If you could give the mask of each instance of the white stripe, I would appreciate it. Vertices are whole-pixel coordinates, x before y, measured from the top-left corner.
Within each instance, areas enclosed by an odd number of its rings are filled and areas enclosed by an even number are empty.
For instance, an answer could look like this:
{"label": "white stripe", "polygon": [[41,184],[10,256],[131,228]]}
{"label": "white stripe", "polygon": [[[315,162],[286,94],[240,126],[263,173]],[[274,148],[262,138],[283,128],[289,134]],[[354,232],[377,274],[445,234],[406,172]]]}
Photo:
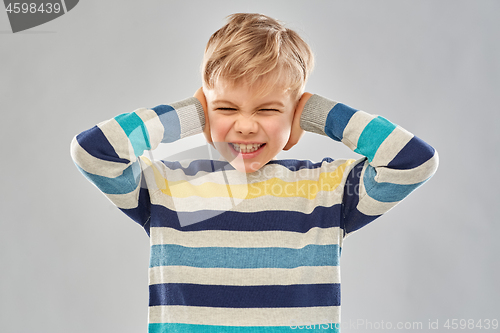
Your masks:
{"label": "white stripe", "polygon": [[225,211],[229,206],[233,211],[240,212],[245,212],[249,213],[270,210],[274,211],[278,210],[299,212],[309,214],[317,207],[330,207],[342,202],[341,192],[344,188],[340,185],[334,192],[320,192],[313,201],[302,197],[293,197],[283,198],[271,196],[262,196],[252,199],[245,199],[233,207],[229,198],[223,201],[221,197],[208,198],[196,197],[180,198],[176,198],[174,203],[171,197],[160,191],[150,194],[152,203],[157,205],[161,205],[171,210],[177,210],[183,212],[194,212],[203,209],[207,209]]}
{"label": "white stripe", "polygon": [[150,227],[151,245],[168,244],[174,244],[187,247],[226,247],[249,248],[276,247],[300,249],[310,244],[324,245],[339,244],[339,240],[341,232],[340,227],[322,228],[316,227],[312,228],[305,233],[278,230],[260,231],[238,231],[222,230],[180,231],[172,228],[164,227]]}
{"label": "white stripe", "polygon": [[160,120],[155,111],[148,109],[142,108],[144,109],[139,109],[135,111],[137,115],[141,118],[147,129],[151,148],[149,149],[153,150],[161,143],[164,133],[164,129],[163,125]]}
{"label": "white stripe", "polygon": [[[164,190],[166,189],[166,185],[164,179],[164,177],[160,177],[156,178],[155,175],[155,170],[158,170],[158,166],[162,164],[161,162],[152,162],[145,156],[143,155],[139,157],[140,167],[141,165],[141,171],[147,185],[146,185],[150,193],[150,194],[158,191],[163,189]],[[150,166],[153,164],[154,168]]]}
{"label": "white stripe", "polygon": [[343,132],[343,137],[342,142],[350,148],[351,150],[355,150],[357,147],[358,140],[365,127],[367,126],[369,122],[375,118],[375,116],[369,114],[363,111],[356,111],[350,119]]}
{"label": "white stripe", "polygon": [[419,166],[412,169],[399,170],[395,169],[385,168],[377,168],[377,174],[375,180],[380,183],[385,182],[404,185],[410,185],[422,182],[426,180],[435,173],[438,165],[437,161],[438,159],[436,153],[433,157]]}
{"label": "white stripe", "polygon": [[359,202],[357,207],[360,212],[366,215],[373,216],[379,215],[383,214],[387,212],[399,203],[401,201],[393,202],[381,202],[374,199],[368,195],[365,195]]}
{"label": "white stripe", "polygon": [[404,129],[399,126],[397,126],[387,137],[382,143],[377,150],[373,159],[371,163],[372,166],[385,166],[393,160],[396,156],[413,137],[413,134]]}
{"label": "white stripe", "polygon": [[130,164],[120,163],[98,159],[91,155],[84,149],[80,146],[75,137],[71,144],[71,155],[73,159],[77,164],[80,167],[85,171],[92,174],[101,176],[109,178],[114,178],[120,176],[126,168],[130,166]]}
{"label": "white stripe", "polygon": [[136,158],[133,147],[129,139],[124,131],[118,122],[114,118],[102,123],[97,125],[101,130],[113,148],[118,157],[124,159],[134,162],[136,161]]}
{"label": "white stripe", "polygon": [[304,266],[290,269],[282,268],[232,269],[234,268],[203,268],[183,266],[158,266],[149,269],[149,284],[176,283],[185,283],[215,285],[249,286],[266,285],[316,284],[331,283],[340,283],[340,270],[339,266]]}
{"label": "white stripe", "polygon": [[[168,203],[171,203],[168,208],[175,211],[180,212],[187,212],[210,211],[226,211],[234,209],[236,207],[231,197],[229,197],[229,194],[226,190],[226,196],[215,197],[211,198],[207,198],[192,196],[185,198],[180,198],[175,196],[177,192],[175,186],[170,188],[172,194],[174,195],[173,197],[167,196],[169,199]],[[236,199],[241,202],[245,199]]]}
{"label": "white stripe", "polygon": [[279,308],[220,308],[206,307],[184,306],[149,306],[149,323],[179,323],[209,325],[242,326],[295,326],[298,324],[303,324],[336,323],[340,322],[340,307],[333,306],[323,307],[301,307]]}
{"label": "white stripe", "polygon": [[365,161],[365,164],[362,171],[359,182],[359,201],[357,207],[360,212],[366,215],[373,216],[380,215],[388,211],[395,206],[399,202],[381,202],[370,197],[367,193],[364,184],[364,176],[368,162],[369,161]]}

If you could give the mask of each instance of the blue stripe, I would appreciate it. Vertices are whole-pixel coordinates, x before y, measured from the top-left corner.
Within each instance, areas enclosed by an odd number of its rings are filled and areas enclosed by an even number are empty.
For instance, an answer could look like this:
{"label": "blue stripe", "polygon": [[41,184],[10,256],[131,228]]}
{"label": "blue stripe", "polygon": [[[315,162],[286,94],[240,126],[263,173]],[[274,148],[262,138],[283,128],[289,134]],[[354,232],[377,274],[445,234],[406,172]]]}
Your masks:
{"label": "blue stripe", "polygon": [[341,103],[337,103],[329,112],[326,119],[325,124],[324,132],[331,138],[337,141],[341,141],[343,137],[344,130],[348,123],[351,118],[358,110],[346,105]]}
{"label": "blue stripe", "polygon": [[166,283],[164,284],[154,284],[149,286],[150,299],[149,306],[172,305],[235,308],[259,308],[294,307],[340,306],[340,284],[309,284],[242,286],[211,285]]}
{"label": "blue stripe", "polygon": [[101,160],[117,162],[126,164],[130,162],[128,160],[119,158],[114,149],[100,128],[95,126],[90,129],[83,132],[76,136],[77,141],[80,146],[87,152],[94,157]]}
{"label": "blue stripe", "polygon": [[373,216],[368,216],[360,212],[357,208],[359,201],[359,182],[363,168],[366,162],[366,158],[358,163],[349,173],[345,183],[342,207],[342,221],[341,226],[344,230],[344,235],[360,228],[371,222],[381,215]]}
{"label": "blue stripe", "polygon": [[249,268],[294,268],[304,266],[339,266],[340,247],[336,244],[332,245],[316,245],[312,244],[299,249],[270,247],[264,248],[244,248],[222,247],[204,247],[194,248],[171,244],[164,244],[160,245],[152,245],[151,250],[150,267],[165,266],[177,266],[175,265],[205,268],[236,268],[240,269]]}
{"label": "blue stripe", "polygon": [[314,163],[308,160],[292,160],[294,159],[286,160],[272,160],[267,163],[269,165],[278,164],[276,165],[281,165],[285,167],[291,171],[299,171],[305,169],[314,169],[321,168],[324,162],[325,163],[330,163],[334,161],[333,159],[326,157],[328,158],[324,158],[321,162]]}
{"label": "blue stripe", "polygon": [[414,136],[400,151],[396,156],[387,166],[388,167],[394,169],[411,169],[419,166],[434,156],[435,151],[434,148],[429,145],[425,142],[418,138],[419,137]]}
{"label": "blue stripe", "polygon": [[404,185],[390,183],[386,182],[382,183],[375,182],[376,170],[370,164],[366,170],[363,179],[364,185],[366,189],[367,194],[372,198],[378,201],[383,202],[396,202],[400,201],[410,194],[414,190],[424,183],[425,181],[414,184]]}
{"label": "blue stripe", "polygon": [[87,172],[77,165],[77,167],[84,176],[90,181],[97,186],[100,190],[106,194],[124,194],[129,193],[135,190],[139,184],[141,177],[140,171],[141,172],[139,163],[135,162],[125,169],[121,175],[115,178],[110,178],[98,175],[92,174]]}
{"label": "blue stripe", "polygon": [[376,219],[382,215],[374,215],[372,216],[363,214],[356,208],[355,208],[350,211],[348,216],[345,221],[344,228],[345,234],[348,234],[361,228],[365,226]]}
{"label": "blue stripe", "polygon": [[312,325],[298,325],[292,320],[290,326],[225,326],[203,325],[176,323],[149,323],[148,333],[179,333],[183,332],[198,333],[290,333],[295,332],[298,330],[304,330],[307,332],[325,332],[340,333],[341,323],[328,323]]}
{"label": "blue stripe", "polygon": [[330,207],[325,207],[321,206],[317,207],[309,214],[291,211],[261,211],[249,213],[231,211],[227,211],[210,219],[183,227],[179,224],[179,220],[176,212],[160,205],[153,205],[151,220],[151,227],[169,227],[177,230],[184,231],[215,230],[250,231],[255,231],[278,230],[299,232],[304,233],[315,227],[323,228],[336,227],[340,227],[341,205],[337,204]]}
{"label": "blue stripe", "polygon": [[185,227],[189,225],[205,221],[213,218],[226,212],[228,210],[199,210],[192,212],[177,212],[177,217],[179,221],[180,227]]}
{"label": "blue stripe", "polygon": [[135,156],[139,156],[143,154],[144,150],[148,150],[151,148],[150,144],[149,135],[146,127],[142,120],[136,113],[132,112],[133,113],[128,113],[119,115],[114,118],[122,128],[126,134],[130,141],[133,147]]}
{"label": "blue stripe", "polygon": [[149,235],[149,223],[148,223],[150,215],[150,201],[149,190],[141,186],[140,191],[139,189],[138,203],[136,208],[129,209],[125,209],[119,208],[123,212],[134,221],[143,226],[147,234]]}
{"label": "blue stripe", "polygon": [[366,126],[363,130],[358,140],[357,147],[354,151],[363,155],[367,157],[370,163],[372,161],[379,147],[383,142],[393,131],[397,126],[384,118],[379,116],[379,117],[372,119]]}
{"label": "blue stripe", "polygon": [[181,127],[179,118],[177,113],[174,108],[169,105],[159,105],[151,109],[158,115],[158,116],[165,130],[164,131],[162,142],[165,143],[173,142],[180,139],[181,133]]}

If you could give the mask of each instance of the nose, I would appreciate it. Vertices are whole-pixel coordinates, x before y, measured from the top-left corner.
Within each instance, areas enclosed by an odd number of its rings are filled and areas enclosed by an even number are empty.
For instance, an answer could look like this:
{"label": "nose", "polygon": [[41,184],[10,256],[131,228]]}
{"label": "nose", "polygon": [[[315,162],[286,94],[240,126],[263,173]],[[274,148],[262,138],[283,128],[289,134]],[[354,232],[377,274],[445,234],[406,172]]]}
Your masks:
{"label": "nose", "polygon": [[247,117],[243,115],[239,115],[234,124],[234,130],[239,133],[243,135],[255,134],[257,132],[258,128],[258,124],[252,116]]}

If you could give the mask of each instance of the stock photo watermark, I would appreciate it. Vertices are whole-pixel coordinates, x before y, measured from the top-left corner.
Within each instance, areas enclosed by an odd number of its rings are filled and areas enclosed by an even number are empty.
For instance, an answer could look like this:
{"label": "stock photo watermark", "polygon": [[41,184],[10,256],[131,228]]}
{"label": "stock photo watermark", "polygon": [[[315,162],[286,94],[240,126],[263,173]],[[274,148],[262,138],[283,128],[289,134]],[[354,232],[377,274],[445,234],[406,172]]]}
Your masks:
{"label": "stock photo watermark", "polygon": [[[347,175],[352,170],[348,168],[355,160],[342,161],[335,170],[323,170],[320,165],[304,164],[299,167],[291,165],[285,166],[271,163],[265,167],[258,165],[246,165],[243,156],[238,153],[230,154],[226,152],[228,143],[222,142],[213,145],[207,144],[189,149],[184,149],[179,153],[168,156],[152,153],[147,153],[149,164],[144,171],[152,179],[160,191],[168,196],[176,210],[180,225],[184,227],[196,223],[201,222],[233,209],[245,200],[267,196],[295,198],[312,199],[325,192],[342,191],[344,195],[359,195],[359,182],[349,182]],[[193,211],[193,202],[184,198],[196,196],[203,200],[216,196],[217,200],[213,210]],[[181,167],[185,169],[183,178],[176,178],[166,173],[170,166],[166,169],[161,166],[165,163],[177,163],[175,168]],[[211,193],[204,193],[203,183],[212,183],[213,187]],[[247,173],[236,170],[243,165],[257,171]],[[353,178],[360,178],[361,167],[352,171],[358,173]],[[136,177],[140,177],[141,173],[137,172]],[[136,178],[136,184],[141,181]],[[148,183],[142,183],[145,188]]]}
{"label": "stock photo watermark", "polygon": [[429,319],[426,321],[372,321],[364,319],[348,320],[341,323],[328,323],[328,320],[321,323],[299,323],[292,321],[289,328],[296,330],[338,330],[342,329],[347,330],[374,330],[378,331],[397,330],[406,330],[410,331],[423,330],[467,330],[471,331],[484,330],[497,330],[499,326],[498,319],[465,319],[448,319],[444,320],[434,319]]}
{"label": "stock photo watermark", "polygon": [[78,4],[79,0],[39,1],[41,0],[19,1],[4,0],[5,9],[9,20],[12,31],[14,33],[30,29],[56,19],[70,11]]}

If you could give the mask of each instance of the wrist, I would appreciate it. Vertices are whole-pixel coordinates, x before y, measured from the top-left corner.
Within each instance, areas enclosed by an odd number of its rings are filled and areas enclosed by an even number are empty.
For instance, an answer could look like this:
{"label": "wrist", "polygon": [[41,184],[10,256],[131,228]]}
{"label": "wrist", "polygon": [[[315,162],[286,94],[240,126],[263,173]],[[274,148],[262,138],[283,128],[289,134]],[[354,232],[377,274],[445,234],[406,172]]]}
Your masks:
{"label": "wrist", "polygon": [[335,102],[315,94],[308,97],[304,104],[302,112],[300,119],[300,127],[306,131],[315,133],[325,135],[324,128],[327,116],[329,112],[337,103]]}

